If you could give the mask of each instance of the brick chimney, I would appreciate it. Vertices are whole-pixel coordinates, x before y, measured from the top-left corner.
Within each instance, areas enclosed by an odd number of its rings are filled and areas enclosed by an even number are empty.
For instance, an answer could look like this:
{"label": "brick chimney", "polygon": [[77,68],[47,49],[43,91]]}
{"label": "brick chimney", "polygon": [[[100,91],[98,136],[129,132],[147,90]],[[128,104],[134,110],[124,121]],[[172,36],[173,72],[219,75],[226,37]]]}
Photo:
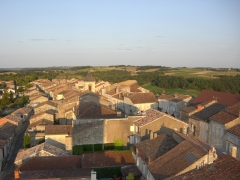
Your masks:
{"label": "brick chimney", "polygon": [[18,170],[15,170],[14,173],[14,179],[17,180],[20,178],[20,174]]}
{"label": "brick chimney", "polygon": [[203,109],[202,105],[198,105],[197,108],[197,110],[198,112],[202,110]]}

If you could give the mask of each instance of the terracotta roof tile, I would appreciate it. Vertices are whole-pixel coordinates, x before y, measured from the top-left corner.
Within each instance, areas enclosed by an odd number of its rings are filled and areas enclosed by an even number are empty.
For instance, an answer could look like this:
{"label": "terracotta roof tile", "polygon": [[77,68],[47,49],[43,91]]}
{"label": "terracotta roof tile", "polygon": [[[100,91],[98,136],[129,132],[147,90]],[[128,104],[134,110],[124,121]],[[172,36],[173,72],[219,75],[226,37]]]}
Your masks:
{"label": "terracotta roof tile", "polygon": [[191,104],[191,105],[195,105],[201,103],[213,100],[217,100],[219,103],[224,104],[230,106],[231,106],[239,102],[240,100],[240,95],[238,94],[233,94],[222,92],[213,91],[209,90],[202,90],[198,96],[194,100]]}
{"label": "terracotta roof tile", "polygon": [[[30,180],[30,179],[34,180],[38,179],[45,180],[50,180],[48,179],[55,180],[70,179],[74,179],[85,178],[90,179],[91,175],[91,169],[85,168],[84,169],[80,168],[75,168],[73,169],[61,169],[51,170],[47,170],[25,171],[21,172],[20,176],[20,180],[26,180],[26,179]],[[11,179],[6,179],[9,180]]]}
{"label": "terracotta roof tile", "polygon": [[92,118],[96,119],[103,118],[120,118],[124,116],[118,116],[116,111],[111,109],[106,106],[99,104],[98,104],[91,102],[85,102],[81,101],[81,102],[77,109],[78,109],[76,113],[77,113],[77,118],[83,119],[88,118],[86,119]]}
{"label": "terracotta roof tile", "polygon": [[29,124],[28,128],[37,127],[35,126],[42,125],[53,125],[54,123],[55,122],[45,119],[41,119],[33,123]]}
{"label": "terracotta roof tile", "polygon": [[239,125],[234,126],[231,128],[226,131],[236,136],[240,137],[240,124],[237,124]]}
{"label": "terracotta roof tile", "polygon": [[176,146],[178,143],[170,136],[166,134],[162,134],[160,135],[159,135],[155,138],[154,139],[141,141],[140,143],[134,144],[134,145],[139,151],[139,155],[143,161],[145,161],[147,165],[149,161],[153,161]]}
{"label": "terracotta roof tile", "polygon": [[8,115],[2,118],[3,119],[4,119],[14,122],[18,123],[19,122],[23,119],[17,116],[13,115],[9,114],[11,115]]}
{"label": "terracotta roof tile", "polygon": [[203,109],[198,112],[197,112],[190,116],[190,118],[201,121],[204,121],[209,122],[209,118],[214,115],[225,109],[227,107],[224,105],[219,103],[215,103]]}
{"label": "terracotta roof tile", "polygon": [[35,109],[44,105],[47,105],[57,108],[57,103],[55,103],[51,101],[48,101],[40,103],[35,107]]}
{"label": "terracotta roof tile", "polygon": [[48,153],[48,156],[54,156],[58,157],[65,156],[70,156],[70,153],[66,151],[52,145],[45,142],[43,143],[38,145],[30,148],[19,150],[18,154],[17,155],[14,163],[17,164],[21,164],[22,162],[35,156],[45,156],[44,152]]}
{"label": "terracotta roof tile", "polygon": [[170,178],[170,179],[175,180],[225,180],[225,179],[229,180],[233,180],[240,179],[240,161],[234,158],[229,155],[225,155],[220,157],[211,164],[205,166],[199,169],[195,169],[178,176]]}
{"label": "terracotta roof tile", "polygon": [[23,107],[18,109],[12,113],[13,115],[21,113],[22,114],[26,114],[30,113],[33,109],[31,108]]}
{"label": "terracotta roof tile", "polygon": [[152,93],[133,93],[129,94],[126,98],[129,98],[132,102],[134,104],[148,103],[152,103],[157,102],[157,100],[154,94]]}
{"label": "terracotta roof tile", "polygon": [[164,179],[168,177],[176,174],[183,170],[202,157],[208,153],[206,150],[206,152],[200,151],[202,150],[195,146],[193,144],[186,140],[185,140],[179,144],[169,151],[154,161],[149,165],[148,164],[148,168],[155,179]]}
{"label": "terracotta roof tile", "polygon": [[135,125],[138,126],[143,126],[157,119],[166,115],[165,113],[152,109],[148,109],[145,113],[146,113],[145,116],[135,121],[134,122]]}
{"label": "terracotta roof tile", "polygon": [[239,118],[240,104],[240,102],[230,107],[225,110],[218,113],[210,117],[210,119],[218,122],[222,124],[225,124],[231,122],[231,121],[236,119]]}
{"label": "terracotta roof tile", "polygon": [[132,156],[131,152],[120,152],[122,151],[117,152],[111,151],[106,151],[104,152],[87,153],[83,155],[82,156],[82,168],[88,168],[99,167],[122,166],[126,165],[135,164],[135,162]]}
{"label": "terracotta roof tile", "polygon": [[177,94],[176,94],[174,95],[161,95],[157,98],[160,99],[167,100],[177,102],[182,101],[192,96],[187,95]]}
{"label": "terracotta roof tile", "polygon": [[17,127],[17,126],[9,122],[7,122],[5,123],[0,126],[0,139],[7,140],[14,135],[15,131],[15,130]]}
{"label": "terracotta roof tile", "polygon": [[61,157],[34,157],[25,163],[20,166],[19,170],[22,171],[28,171],[43,170],[47,170],[64,169],[77,168],[81,168],[81,156],[63,156]]}
{"label": "terracotta roof tile", "polygon": [[72,125],[48,125],[47,127],[46,125],[45,131],[45,135],[51,135],[66,134],[71,134],[72,130]]}

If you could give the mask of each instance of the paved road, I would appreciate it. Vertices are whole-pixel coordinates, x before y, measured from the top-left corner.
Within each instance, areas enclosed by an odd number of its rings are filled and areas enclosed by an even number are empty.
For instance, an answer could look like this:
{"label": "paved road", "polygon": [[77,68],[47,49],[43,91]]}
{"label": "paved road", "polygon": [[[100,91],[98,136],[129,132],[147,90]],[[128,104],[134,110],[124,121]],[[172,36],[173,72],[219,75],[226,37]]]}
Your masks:
{"label": "paved road", "polygon": [[23,128],[21,132],[17,135],[12,145],[10,154],[8,158],[8,160],[5,166],[3,171],[0,174],[0,180],[3,178],[6,173],[13,172],[15,168],[14,162],[17,154],[19,150],[23,148],[23,140],[25,131],[28,126],[29,122],[25,122],[23,126]]}

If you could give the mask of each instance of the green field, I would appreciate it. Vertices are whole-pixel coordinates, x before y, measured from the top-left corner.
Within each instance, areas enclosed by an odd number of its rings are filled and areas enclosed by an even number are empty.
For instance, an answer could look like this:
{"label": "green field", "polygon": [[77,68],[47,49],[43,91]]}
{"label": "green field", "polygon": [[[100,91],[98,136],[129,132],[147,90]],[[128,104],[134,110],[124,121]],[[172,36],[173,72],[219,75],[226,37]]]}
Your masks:
{"label": "green field", "polygon": [[177,69],[169,69],[168,72],[165,73],[165,75],[178,76],[196,77],[211,78],[216,78],[216,76],[220,76],[224,75],[231,76],[236,76],[237,74],[240,75],[240,72],[239,72],[235,70],[221,71],[217,71],[207,70],[198,68],[179,68]]}
{"label": "green field", "polygon": [[[165,89],[163,90],[167,93],[165,94],[176,94],[174,93],[189,95],[195,97],[197,97],[200,92],[195,90],[186,90],[178,88],[174,88],[176,89]],[[147,89],[152,92],[156,94],[161,94],[163,89],[164,88],[162,88],[148,84],[149,85],[144,85],[143,88]]]}

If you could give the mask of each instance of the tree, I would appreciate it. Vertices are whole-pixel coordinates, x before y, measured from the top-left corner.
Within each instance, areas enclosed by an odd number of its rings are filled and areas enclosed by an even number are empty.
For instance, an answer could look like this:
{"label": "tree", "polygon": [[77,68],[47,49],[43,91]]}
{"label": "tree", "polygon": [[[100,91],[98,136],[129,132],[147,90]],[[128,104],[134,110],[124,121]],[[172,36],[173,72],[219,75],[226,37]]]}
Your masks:
{"label": "tree", "polygon": [[17,90],[17,92],[23,92],[24,90],[22,86],[20,86]]}
{"label": "tree", "polygon": [[1,104],[4,106],[9,104],[10,102],[10,97],[9,99],[10,96],[7,90],[5,89],[2,97]]}
{"label": "tree", "polygon": [[30,134],[25,134],[24,137],[24,145],[23,143],[24,148],[30,148],[31,144],[31,136],[28,135]]}
{"label": "tree", "polygon": [[134,177],[132,173],[129,173],[127,177],[128,180],[134,180]]}

